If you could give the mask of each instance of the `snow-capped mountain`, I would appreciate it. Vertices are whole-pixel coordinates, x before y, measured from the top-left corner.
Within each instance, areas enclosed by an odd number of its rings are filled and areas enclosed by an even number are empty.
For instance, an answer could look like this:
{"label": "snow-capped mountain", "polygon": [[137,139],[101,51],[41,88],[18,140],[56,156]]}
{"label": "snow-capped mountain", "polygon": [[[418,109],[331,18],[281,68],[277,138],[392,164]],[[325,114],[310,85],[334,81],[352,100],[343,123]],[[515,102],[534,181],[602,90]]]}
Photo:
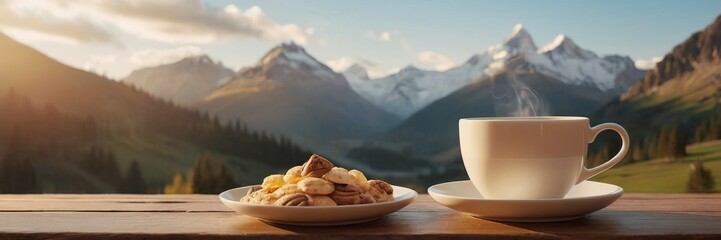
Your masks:
{"label": "snow-capped mountain", "polygon": [[148,92],[155,96],[175,102],[179,104],[190,104],[201,100],[218,86],[220,82],[233,74],[233,71],[223,66],[222,63],[216,62],[206,55],[199,55],[185,58],[177,62],[164,65],[139,69],[134,71],[122,81],[135,86]]}
{"label": "snow-capped mountain", "polygon": [[400,117],[404,118],[433,101],[444,96],[477,79],[484,75],[484,68],[478,65],[487,65],[488,59],[483,58],[475,59],[475,57],[462,65],[444,72],[422,70],[413,66],[409,66],[392,75],[378,79],[369,79],[362,66],[354,65],[343,73],[353,89],[372,103]]}
{"label": "snow-capped mountain", "polygon": [[398,118],[388,113],[369,102],[352,90],[343,75],[336,73],[307,53],[305,49],[291,42],[276,47],[270,51],[253,66],[243,69],[195,106],[215,114],[226,120],[239,119],[247,123],[249,127],[286,135],[298,140],[311,140],[315,142],[329,141],[341,138],[351,138],[362,137],[385,130],[398,122]]}
{"label": "snow-capped mountain", "polygon": [[530,34],[521,24],[517,24],[508,36],[499,44],[489,47],[484,53],[476,54],[463,64],[443,72],[423,70],[410,66],[395,74],[379,79],[369,79],[360,66],[355,66],[343,72],[354,90],[370,101],[392,113],[404,118],[409,116],[432,102],[453,92],[484,76],[493,74],[505,68],[509,60],[521,56],[536,70],[541,73],[560,80],[566,84],[583,85],[593,86],[603,91],[625,91],[642,76],[643,71],[637,69],[630,58],[616,55],[601,57],[590,51],[582,49],[566,36],[560,35],[550,43],[540,48],[536,46]]}
{"label": "snow-capped mountain", "polygon": [[627,83],[637,81],[642,77],[644,72],[637,69],[630,58],[616,55],[601,57],[590,51],[582,49],[571,39],[563,35],[558,35],[551,43],[539,49],[537,55],[529,55],[528,61],[535,66],[537,70],[550,76],[554,76],[569,84],[594,86],[599,89],[605,91],[617,90],[626,91],[632,84]]}

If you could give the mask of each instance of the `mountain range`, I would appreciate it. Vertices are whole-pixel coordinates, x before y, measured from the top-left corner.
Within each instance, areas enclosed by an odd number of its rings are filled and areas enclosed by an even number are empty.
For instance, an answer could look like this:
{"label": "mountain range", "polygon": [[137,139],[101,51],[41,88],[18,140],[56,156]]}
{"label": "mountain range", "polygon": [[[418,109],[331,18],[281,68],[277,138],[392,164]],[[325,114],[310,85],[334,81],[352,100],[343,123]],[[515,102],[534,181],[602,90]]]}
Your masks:
{"label": "mountain range", "polygon": [[527,63],[538,72],[557,79],[568,84],[590,86],[606,92],[620,93],[625,91],[641,77],[644,72],[636,68],[633,61],[628,57],[617,55],[600,56],[579,46],[567,36],[559,35],[550,43],[538,49],[529,32],[519,23],[502,42],[488,48],[484,53],[476,54],[464,63],[446,71],[423,70],[409,66],[394,74],[378,79],[370,79],[362,65],[353,65],[343,72],[354,90],[373,103],[401,117],[406,118],[431,103],[485,76],[493,75],[505,68],[509,60],[517,56],[524,56]]}
{"label": "mountain range", "polygon": [[[514,66],[502,69],[491,75],[485,76],[434,102],[415,113],[398,126],[384,134],[368,140],[360,149],[355,149],[356,154],[364,149],[376,152],[380,148],[390,151],[401,151],[416,157],[438,162],[456,161],[460,159],[458,144],[458,119],[473,117],[509,116],[528,115],[555,115],[588,116],[595,110],[619,95],[611,91],[604,91],[592,85],[579,85],[565,82],[555,76],[537,70],[534,65],[522,56],[516,56]],[[524,94],[533,94],[532,98],[523,99]],[[522,109],[525,105],[533,108]]]}
{"label": "mountain range", "polygon": [[382,134],[433,102],[449,95],[478,80],[501,74],[510,60],[521,56],[527,68],[532,68],[534,72],[568,85],[585,86],[577,90],[602,92],[604,96],[617,95],[626,90],[642,76],[643,71],[637,69],[630,58],[617,55],[601,56],[580,47],[568,37],[561,35],[544,47],[537,47],[528,31],[519,23],[502,42],[488,48],[486,52],[474,55],[463,64],[443,72],[419,69],[411,65],[390,76],[378,79],[370,79],[362,65],[353,65],[340,74],[335,72],[313,57],[303,48],[291,42],[282,44],[271,50],[255,64],[226,77],[227,69],[204,56],[185,59],[173,64],[137,70],[122,81],[135,85],[157,96],[220,116],[224,120],[240,119],[253,128],[287,135],[297,140],[321,143],[339,139],[359,139]]}
{"label": "mountain range", "polygon": [[203,101],[197,102],[193,106],[217,115],[226,120],[240,119],[253,128],[287,135],[301,141],[327,142],[343,138],[360,138],[386,130],[398,122],[398,118],[372,104],[353,91],[343,76],[335,72],[308,54],[305,49],[291,42],[287,44],[283,44],[271,50],[253,66],[245,68],[230,78],[227,82],[210,93]]}

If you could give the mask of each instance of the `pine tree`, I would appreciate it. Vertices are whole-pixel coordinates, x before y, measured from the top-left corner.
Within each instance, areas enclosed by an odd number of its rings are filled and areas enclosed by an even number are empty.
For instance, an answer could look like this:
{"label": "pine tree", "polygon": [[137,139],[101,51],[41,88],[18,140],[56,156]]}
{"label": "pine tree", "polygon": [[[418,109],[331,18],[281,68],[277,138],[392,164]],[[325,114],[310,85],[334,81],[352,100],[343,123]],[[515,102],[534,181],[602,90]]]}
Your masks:
{"label": "pine tree", "polygon": [[10,143],[7,148],[2,163],[2,174],[0,180],[0,193],[31,193],[37,191],[37,182],[35,170],[30,160],[24,150],[26,147],[21,134],[17,127],[14,127]]}
{"label": "pine tree", "polygon": [[[224,163],[218,163],[218,167],[217,171],[213,171],[211,160],[207,154],[204,154],[196,160],[196,162],[191,172],[187,178],[188,184],[192,190],[190,192],[194,193],[209,194],[216,194],[233,187],[237,184],[236,183],[228,169]],[[172,192],[179,193],[185,185],[182,180],[182,176],[176,175],[172,184],[166,186],[166,192]]]}
{"label": "pine tree", "polygon": [[672,127],[666,133],[666,141],[664,145],[665,147],[664,151],[664,156],[669,160],[675,159],[686,155],[685,147],[686,145],[686,140],[685,136],[682,131],[679,127]]}
{"label": "pine tree", "polygon": [[701,122],[696,128],[694,136],[694,142],[698,143],[702,142],[707,141],[710,136],[709,135],[710,127],[709,125],[711,124],[710,119],[708,119],[701,121]]}
{"label": "pine tree", "polygon": [[120,171],[118,167],[117,162],[115,155],[112,151],[108,150],[105,153],[105,155],[103,163],[103,174],[104,174],[107,181],[112,184],[115,185],[120,181],[122,180],[122,175],[121,177]]}
{"label": "pine tree", "polygon": [[214,193],[213,183],[213,176],[214,176],[209,156],[206,153],[197,160],[192,173],[192,184],[194,193],[198,193],[209,194]]}
{"label": "pine tree", "polygon": [[687,155],[686,149],[687,141],[686,135],[682,127],[678,127],[677,131],[676,132],[675,139],[676,139],[674,147],[675,148],[674,155],[676,157],[682,157]]}
{"label": "pine tree", "polygon": [[229,172],[225,163],[219,163],[218,170],[218,171],[214,180],[215,184],[215,193],[219,193],[223,191],[234,187],[236,184],[230,172]]}
{"label": "pine tree", "polygon": [[652,135],[647,142],[646,146],[648,158],[651,159],[655,159],[659,157],[658,150],[658,135]]}
{"label": "pine tree", "polygon": [[658,137],[656,145],[656,149],[655,155],[659,158],[664,158],[668,157],[669,153],[669,147],[670,137],[669,133],[670,131],[668,127],[666,126],[662,126],[659,131]]}
{"label": "pine tree", "polygon": [[130,166],[126,175],[123,180],[118,187],[118,191],[121,193],[142,194],[147,193],[147,186],[142,173],[140,166],[136,160],[133,160]]}
{"label": "pine tree", "polygon": [[702,163],[697,161],[689,165],[691,172],[687,183],[686,192],[691,193],[709,193],[714,191],[714,179],[710,171],[710,170],[705,169]]}
{"label": "pine tree", "polygon": [[713,118],[709,120],[707,136],[705,140],[705,141],[709,141],[716,140],[720,138],[721,138],[721,118]]}
{"label": "pine tree", "polygon": [[604,145],[593,157],[590,163],[592,165],[587,165],[587,167],[591,167],[600,165],[609,160],[610,158],[608,145]]}
{"label": "pine tree", "polygon": [[21,163],[20,168],[16,171],[18,171],[21,178],[18,184],[18,193],[32,193],[36,191],[37,185],[37,179],[34,167],[29,159],[24,159]]}
{"label": "pine tree", "polygon": [[638,142],[633,148],[632,152],[631,156],[632,155],[631,159],[635,162],[647,160],[648,158],[646,150],[645,150],[642,142]]}
{"label": "pine tree", "polygon": [[6,150],[5,151],[5,155],[2,162],[2,173],[0,176],[0,193],[10,193],[14,192],[17,179],[15,170],[19,156],[19,152],[20,138],[19,134],[16,129],[14,129],[10,141]]}

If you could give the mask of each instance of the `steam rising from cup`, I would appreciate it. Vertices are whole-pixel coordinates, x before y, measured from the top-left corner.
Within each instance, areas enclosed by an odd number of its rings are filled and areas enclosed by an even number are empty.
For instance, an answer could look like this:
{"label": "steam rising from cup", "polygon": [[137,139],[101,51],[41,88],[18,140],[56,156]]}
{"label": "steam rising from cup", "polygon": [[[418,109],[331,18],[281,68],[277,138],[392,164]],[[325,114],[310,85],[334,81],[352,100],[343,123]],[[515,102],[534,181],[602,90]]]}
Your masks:
{"label": "steam rising from cup", "polygon": [[505,78],[500,74],[493,77],[492,82],[492,91],[494,99],[494,108],[496,116],[517,117],[527,117],[547,115],[547,110],[542,101],[534,92],[533,90],[524,83],[520,81],[519,72],[524,71],[522,58],[518,57],[510,60],[506,64],[506,73]]}

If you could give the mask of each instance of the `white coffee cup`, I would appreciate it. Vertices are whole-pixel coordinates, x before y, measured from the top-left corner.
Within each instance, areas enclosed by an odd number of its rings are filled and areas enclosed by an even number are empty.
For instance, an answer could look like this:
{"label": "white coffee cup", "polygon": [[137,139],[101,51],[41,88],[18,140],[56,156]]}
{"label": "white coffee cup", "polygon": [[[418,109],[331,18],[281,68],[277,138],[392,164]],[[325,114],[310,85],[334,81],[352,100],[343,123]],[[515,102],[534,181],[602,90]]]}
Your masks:
{"label": "white coffee cup", "polygon": [[[614,166],[623,159],[629,148],[629,136],[623,127],[614,123],[606,123],[590,128],[589,119],[584,117],[551,117],[506,117],[484,118],[467,118],[459,120],[459,134],[462,157],[465,168],[474,186],[486,199],[542,199],[563,198],[573,186]],[[597,135],[603,130],[613,130],[620,134],[623,144],[619,153],[608,161],[596,167],[588,169],[584,166],[588,144],[594,141]]]}

